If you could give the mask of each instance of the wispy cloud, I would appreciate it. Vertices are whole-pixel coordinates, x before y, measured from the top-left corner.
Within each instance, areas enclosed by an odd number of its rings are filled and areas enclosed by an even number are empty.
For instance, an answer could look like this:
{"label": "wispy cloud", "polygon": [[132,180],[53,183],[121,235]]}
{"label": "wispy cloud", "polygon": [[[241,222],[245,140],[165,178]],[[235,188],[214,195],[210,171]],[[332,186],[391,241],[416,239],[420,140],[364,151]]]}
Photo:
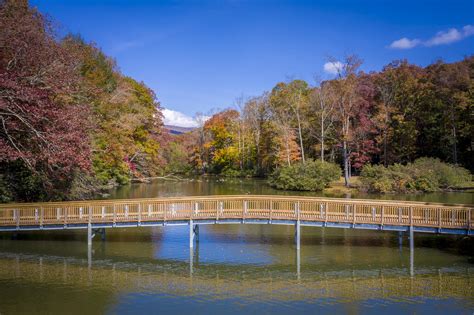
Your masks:
{"label": "wispy cloud", "polygon": [[137,40],[132,40],[130,41],[126,41],[117,43],[113,48],[114,51],[117,52],[121,52],[132,48],[141,47],[145,45],[146,43],[145,41]]}
{"label": "wispy cloud", "polygon": [[437,32],[433,37],[429,39],[424,41],[419,39],[411,39],[404,37],[398,40],[393,41],[389,46],[389,48],[396,49],[410,49],[419,46],[424,46],[429,47],[442,45],[446,45],[463,40],[464,39],[473,35],[474,35],[474,26],[470,25],[466,25],[460,30],[453,28],[446,30]]}
{"label": "wispy cloud", "polygon": [[405,37],[391,43],[390,48],[397,49],[410,49],[420,44],[422,42],[421,41],[417,39],[413,39],[411,40]]}
{"label": "wispy cloud", "polygon": [[325,72],[330,74],[335,75],[342,70],[343,66],[343,65],[340,61],[337,61],[333,62],[326,62],[323,67]]}
{"label": "wispy cloud", "polygon": [[[162,111],[164,118],[164,124],[166,125],[170,125],[182,127],[197,127],[198,123],[195,118],[189,116],[178,111],[171,110],[166,108],[162,110]],[[206,120],[210,118],[206,116],[203,120]]]}

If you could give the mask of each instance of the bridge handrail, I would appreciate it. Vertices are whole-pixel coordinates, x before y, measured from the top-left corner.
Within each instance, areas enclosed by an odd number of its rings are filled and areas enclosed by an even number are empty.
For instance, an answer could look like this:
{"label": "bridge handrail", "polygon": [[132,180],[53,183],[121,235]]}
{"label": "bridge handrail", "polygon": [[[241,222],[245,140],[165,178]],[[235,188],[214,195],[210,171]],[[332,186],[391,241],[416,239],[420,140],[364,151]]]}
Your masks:
{"label": "bridge handrail", "polygon": [[325,222],[332,222],[352,224],[368,224],[429,227],[472,230],[474,226],[473,211],[474,206],[398,201],[324,198],[297,196],[239,195],[228,196],[219,195],[217,196],[196,196],[182,197],[84,201],[4,204],[0,208],[0,226],[10,226],[18,228],[22,226],[32,226],[61,225],[99,223],[104,224],[130,223],[139,225],[143,222],[159,221],[236,219],[244,221],[248,219]]}
{"label": "bridge handrail", "polygon": [[378,199],[335,198],[304,196],[267,195],[199,195],[195,196],[160,197],[152,198],[113,199],[76,200],[74,201],[55,201],[45,202],[23,203],[10,203],[0,204],[0,209],[9,209],[18,207],[33,206],[51,206],[67,204],[69,205],[82,204],[96,204],[131,203],[159,201],[167,202],[170,201],[179,201],[192,199],[203,200],[227,200],[260,199],[264,198],[284,200],[297,201],[305,200],[327,202],[358,203],[372,203],[380,205],[404,205],[446,207],[450,208],[454,207],[459,208],[474,208],[474,204],[442,203],[438,203],[414,201],[400,200]]}

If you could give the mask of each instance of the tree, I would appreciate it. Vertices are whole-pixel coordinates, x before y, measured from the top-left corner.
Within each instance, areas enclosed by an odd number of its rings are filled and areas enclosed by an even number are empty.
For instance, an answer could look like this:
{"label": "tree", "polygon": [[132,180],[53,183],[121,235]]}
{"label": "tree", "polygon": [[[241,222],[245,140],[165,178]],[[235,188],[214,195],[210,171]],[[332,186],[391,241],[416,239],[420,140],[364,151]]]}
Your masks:
{"label": "tree", "polygon": [[333,88],[337,96],[335,101],[336,103],[337,118],[339,126],[339,136],[342,143],[343,164],[345,184],[346,186],[350,186],[350,164],[349,145],[352,135],[352,123],[357,111],[356,105],[359,97],[357,89],[358,70],[363,61],[355,55],[346,56],[342,66],[335,60],[331,60],[337,72],[336,79],[331,82]]}
{"label": "tree", "polygon": [[[37,182],[49,197],[62,190],[66,191],[70,189],[72,180],[77,172],[89,172],[91,163],[90,158],[88,108],[81,103],[80,90],[81,79],[77,71],[78,63],[73,52],[59,44],[55,39],[55,35],[50,21],[34,9],[29,8],[27,1],[9,1],[0,2],[0,84],[0,162],[4,171],[9,172],[11,162],[18,166],[14,168],[26,168],[31,176],[38,178]],[[39,196],[26,194],[17,198],[35,198]]]}
{"label": "tree", "polygon": [[325,142],[328,137],[328,134],[334,129],[335,107],[334,95],[332,92],[329,84],[325,82],[321,82],[318,87],[313,88],[309,96],[309,102],[314,120],[308,123],[311,136],[317,139],[320,143],[320,157],[321,161],[324,161],[325,146]]}

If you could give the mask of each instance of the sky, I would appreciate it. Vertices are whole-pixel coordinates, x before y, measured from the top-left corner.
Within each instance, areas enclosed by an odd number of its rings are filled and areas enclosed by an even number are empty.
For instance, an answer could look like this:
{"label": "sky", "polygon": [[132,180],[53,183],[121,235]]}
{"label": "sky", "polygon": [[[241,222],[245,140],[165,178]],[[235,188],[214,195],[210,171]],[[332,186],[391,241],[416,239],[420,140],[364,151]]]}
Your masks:
{"label": "sky", "polygon": [[396,1],[350,1],[332,0],[325,1],[215,0],[209,1],[93,0],[30,0],[31,4],[50,16],[59,27],[59,34],[80,33],[86,41],[95,42],[106,54],[113,57],[124,74],[144,83],[154,90],[164,110],[165,123],[183,126],[194,126],[193,115],[198,112],[208,115],[218,109],[233,107],[237,98],[257,96],[271,89],[278,82],[301,78],[314,84],[314,78],[330,79],[337,70],[339,63],[328,63],[329,59],[342,60],[347,54],[356,54],[365,61],[361,67],[365,72],[381,70],[383,66],[396,59],[406,59],[410,62],[424,66],[440,59],[449,62],[456,61],[474,53],[474,1],[435,1],[400,0]]}

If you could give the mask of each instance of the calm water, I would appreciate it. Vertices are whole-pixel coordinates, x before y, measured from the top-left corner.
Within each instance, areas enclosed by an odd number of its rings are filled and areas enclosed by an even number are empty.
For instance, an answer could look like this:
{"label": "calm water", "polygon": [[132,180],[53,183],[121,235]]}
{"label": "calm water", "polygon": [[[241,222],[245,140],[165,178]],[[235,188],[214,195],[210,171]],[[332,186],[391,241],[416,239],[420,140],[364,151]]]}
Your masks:
{"label": "calm water", "polygon": [[[14,241],[9,234],[0,234],[0,314],[29,314],[33,313],[64,314],[190,313],[188,314],[251,313],[293,314],[302,313],[399,314],[403,313],[432,314],[474,314],[474,266],[470,257],[473,253],[461,254],[459,249],[471,241],[462,238],[416,234],[414,265],[410,266],[410,253],[405,236],[401,248],[396,233],[302,227],[302,245],[299,253],[293,245],[294,228],[289,226],[245,225],[209,225],[200,227],[199,241],[193,250],[189,249],[189,231],[187,226],[116,229],[107,231],[106,242],[96,237],[90,252],[87,248],[84,231],[63,231],[36,233],[20,233]],[[204,181],[155,183],[126,186],[111,192],[109,198],[123,198],[215,194],[267,194],[276,193],[261,181],[249,180],[234,180],[230,181],[202,180]],[[405,199],[465,203],[473,203],[473,195],[468,193],[408,196]]]}

